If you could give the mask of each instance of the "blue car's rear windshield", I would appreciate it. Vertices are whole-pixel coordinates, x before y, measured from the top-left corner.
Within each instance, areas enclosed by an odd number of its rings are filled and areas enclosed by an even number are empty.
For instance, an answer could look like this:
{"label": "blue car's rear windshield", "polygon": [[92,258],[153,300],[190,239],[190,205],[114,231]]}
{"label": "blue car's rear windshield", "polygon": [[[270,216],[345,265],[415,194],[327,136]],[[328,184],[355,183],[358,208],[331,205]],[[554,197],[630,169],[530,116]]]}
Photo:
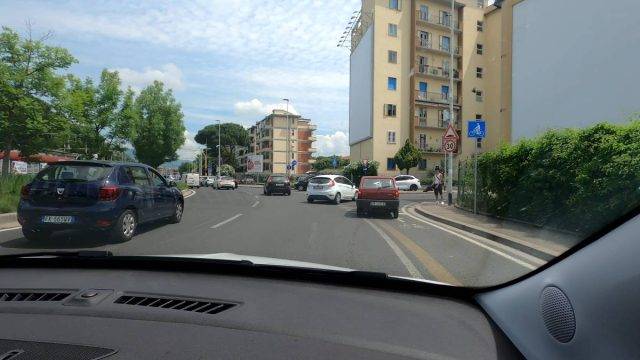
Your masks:
{"label": "blue car's rear windshield", "polygon": [[58,165],[51,165],[43,170],[36,176],[35,180],[42,181],[99,181],[104,179],[111,171],[112,167],[108,166],[103,166],[91,164],[92,165],[66,164],[60,164]]}

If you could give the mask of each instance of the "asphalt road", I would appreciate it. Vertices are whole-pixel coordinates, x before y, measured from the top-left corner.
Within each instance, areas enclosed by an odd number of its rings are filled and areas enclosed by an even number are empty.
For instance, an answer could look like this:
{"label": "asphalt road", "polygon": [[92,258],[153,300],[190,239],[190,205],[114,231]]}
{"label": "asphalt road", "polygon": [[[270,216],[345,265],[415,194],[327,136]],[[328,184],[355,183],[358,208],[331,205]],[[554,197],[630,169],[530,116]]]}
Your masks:
{"label": "asphalt road", "polygon": [[424,201],[433,201],[433,193],[402,193],[400,218],[396,219],[384,216],[359,218],[355,215],[355,202],[345,202],[339,205],[324,203],[307,203],[304,192],[293,191],[292,196],[264,196],[260,188],[242,187],[236,190],[214,190],[210,188],[201,188],[186,200],[184,217],[180,224],[156,223],[139,227],[138,233],[130,242],[114,244],[98,236],[75,233],[59,233],[44,241],[32,242],[26,240],[19,229],[0,231],[0,254],[47,250],[84,249],[109,250],[118,255],[144,255],[230,253],[296,260],[363,270],[385,272],[392,275],[427,279],[463,286],[482,286],[500,283],[524,274],[543,264],[540,260],[480,237],[424,218],[413,211],[413,206]]}

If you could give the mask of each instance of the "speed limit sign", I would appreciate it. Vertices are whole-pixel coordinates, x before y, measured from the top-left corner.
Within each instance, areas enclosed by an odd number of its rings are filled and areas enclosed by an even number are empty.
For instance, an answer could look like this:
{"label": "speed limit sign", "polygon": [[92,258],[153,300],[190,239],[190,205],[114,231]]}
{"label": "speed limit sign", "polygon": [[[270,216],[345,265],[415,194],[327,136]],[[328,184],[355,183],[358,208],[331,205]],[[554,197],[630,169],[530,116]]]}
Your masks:
{"label": "speed limit sign", "polygon": [[457,141],[455,140],[449,139],[445,139],[443,142],[443,150],[446,152],[456,152],[457,146]]}

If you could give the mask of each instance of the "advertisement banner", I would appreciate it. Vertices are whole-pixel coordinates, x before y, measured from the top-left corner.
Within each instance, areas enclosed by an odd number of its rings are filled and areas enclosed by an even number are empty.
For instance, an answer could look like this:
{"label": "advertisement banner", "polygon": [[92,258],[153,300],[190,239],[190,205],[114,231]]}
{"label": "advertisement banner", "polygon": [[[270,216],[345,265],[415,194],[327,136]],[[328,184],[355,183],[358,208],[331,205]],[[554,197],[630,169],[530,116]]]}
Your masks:
{"label": "advertisement banner", "polygon": [[262,173],[263,171],[263,155],[247,155],[247,173]]}

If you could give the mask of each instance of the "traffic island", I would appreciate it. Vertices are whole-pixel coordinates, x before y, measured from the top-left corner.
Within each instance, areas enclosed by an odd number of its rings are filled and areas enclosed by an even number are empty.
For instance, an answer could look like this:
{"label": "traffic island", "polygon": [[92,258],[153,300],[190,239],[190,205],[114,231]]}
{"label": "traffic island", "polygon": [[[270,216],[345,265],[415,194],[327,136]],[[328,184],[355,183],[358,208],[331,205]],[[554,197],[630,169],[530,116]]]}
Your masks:
{"label": "traffic island", "polygon": [[444,205],[434,202],[424,202],[414,208],[417,213],[431,220],[463,230],[510,247],[543,260],[548,261],[563,253],[581,240],[577,235],[535,226],[523,223],[476,214],[451,206]]}

